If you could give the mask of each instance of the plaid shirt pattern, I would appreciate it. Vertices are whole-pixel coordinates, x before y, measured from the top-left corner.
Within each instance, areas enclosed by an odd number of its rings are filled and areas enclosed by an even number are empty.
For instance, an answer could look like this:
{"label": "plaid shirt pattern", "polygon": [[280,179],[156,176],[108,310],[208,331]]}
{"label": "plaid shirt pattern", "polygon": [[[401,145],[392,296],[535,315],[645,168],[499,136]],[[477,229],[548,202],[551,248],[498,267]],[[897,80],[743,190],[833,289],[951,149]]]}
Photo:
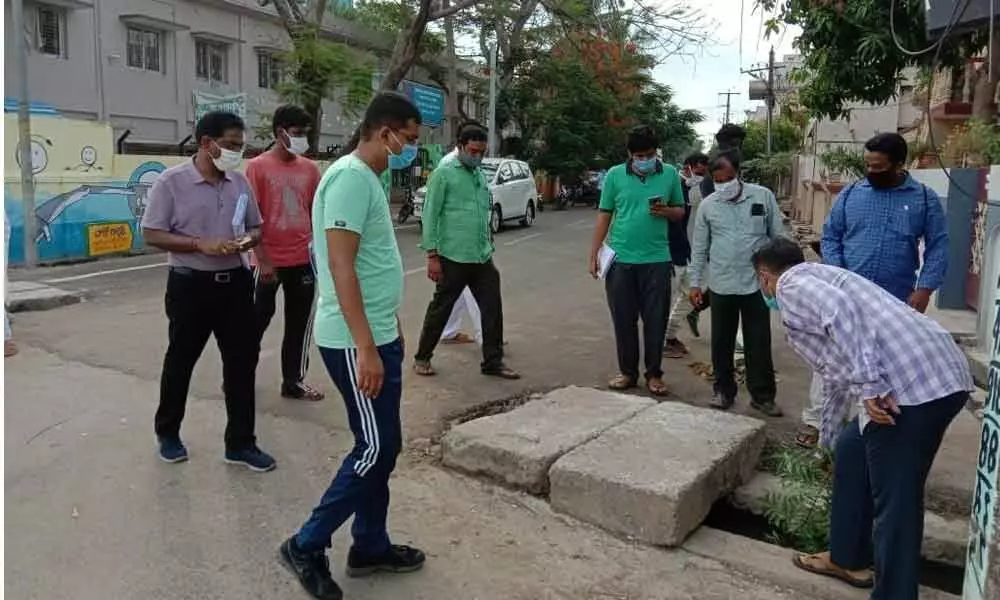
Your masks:
{"label": "plaid shirt pattern", "polygon": [[[829,265],[805,263],[790,268],[779,277],[776,294],[789,345],[823,378],[826,397],[821,416],[820,443],[830,448],[850,411],[851,398],[868,399],[892,394],[901,407],[917,405],[963,391],[972,391],[974,386],[967,359],[948,331],[931,318],[919,313],[876,284],[855,273]],[[862,431],[867,421],[862,409],[861,420]]]}

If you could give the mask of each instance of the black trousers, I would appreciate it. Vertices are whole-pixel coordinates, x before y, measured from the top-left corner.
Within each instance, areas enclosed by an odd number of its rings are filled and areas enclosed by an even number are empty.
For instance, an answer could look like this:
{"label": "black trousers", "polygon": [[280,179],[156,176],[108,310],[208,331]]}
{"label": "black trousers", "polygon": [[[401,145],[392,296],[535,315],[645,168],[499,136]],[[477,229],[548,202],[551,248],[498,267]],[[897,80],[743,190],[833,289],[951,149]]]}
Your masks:
{"label": "black trousers", "polygon": [[293,387],[304,381],[308,366],[315,287],[315,277],[311,264],[275,268],[275,277],[269,281],[262,281],[258,271],[254,270],[254,306],[259,334],[258,342],[262,339],[276,311],[276,297],[280,286],[284,292],[284,332],[281,352],[282,380],[283,389]]}
{"label": "black trousers", "polygon": [[459,263],[441,257],[443,276],[441,281],[437,283],[434,295],[427,309],[415,359],[422,362],[430,361],[455,303],[465,288],[469,288],[480,308],[483,332],[482,357],[481,370],[494,370],[503,366],[503,319],[500,274],[491,260],[485,263]]}
{"label": "black trousers", "polygon": [[606,277],[605,286],[615,334],[618,360],[620,372],[634,381],[638,380],[639,370],[639,343],[638,322],[641,317],[645,378],[662,377],[662,356],[671,296],[671,264],[667,262],[643,264],[634,264],[615,262],[611,267]]}
{"label": "black trousers", "polygon": [[169,323],[169,342],[161,374],[159,406],[155,416],[155,431],[158,436],[178,436],[184,416],[192,373],[210,336],[214,334],[223,361],[223,384],[228,421],[225,434],[225,445],[228,450],[240,450],[255,443],[255,373],[258,347],[252,300],[252,282],[249,270],[241,268],[218,272],[207,272],[175,267],[169,270],[165,300],[166,313]]}
{"label": "black trousers", "polygon": [[753,401],[759,403],[769,403],[775,401],[776,387],[771,349],[770,313],[760,292],[744,295],[725,295],[710,291],[711,315],[711,351],[715,379],[714,390],[729,398],[736,397],[737,387],[734,376],[734,355],[737,335],[742,321],[747,387]]}

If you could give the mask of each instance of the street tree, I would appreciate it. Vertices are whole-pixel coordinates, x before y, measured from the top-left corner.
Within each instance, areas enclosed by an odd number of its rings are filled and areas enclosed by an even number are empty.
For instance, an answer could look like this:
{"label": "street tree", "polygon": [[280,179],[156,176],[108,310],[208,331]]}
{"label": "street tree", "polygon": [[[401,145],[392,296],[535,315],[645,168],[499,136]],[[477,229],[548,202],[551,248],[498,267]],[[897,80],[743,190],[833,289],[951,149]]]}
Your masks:
{"label": "street tree", "polygon": [[[803,58],[804,64],[796,75],[800,82],[799,98],[803,106],[816,116],[841,117],[849,114],[849,103],[856,100],[882,105],[896,96],[904,69],[917,66],[929,70],[947,66],[963,67],[990,43],[987,28],[950,35],[938,45],[927,37],[924,16],[924,0],[757,0],[757,7],[774,16],[767,23],[767,34],[773,34],[785,25],[800,28],[801,32],[794,45]],[[992,91],[1000,79],[1000,61],[993,61],[992,73],[985,68],[974,73],[973,92],[973,115],[992,122]],[[995,56],[1000,50],[1000,35],[995,35],[992,43]]]}

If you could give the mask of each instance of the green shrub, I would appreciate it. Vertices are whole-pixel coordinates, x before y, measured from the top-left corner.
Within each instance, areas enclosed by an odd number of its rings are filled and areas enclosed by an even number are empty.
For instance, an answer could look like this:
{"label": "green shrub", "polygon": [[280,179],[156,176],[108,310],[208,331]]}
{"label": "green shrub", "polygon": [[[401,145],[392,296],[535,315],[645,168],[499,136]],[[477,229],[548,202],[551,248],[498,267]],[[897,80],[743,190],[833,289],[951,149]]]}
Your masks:
{"label": "green shrub", "polygon": [[775,450],[768,458],[768,468],[780,478],[780,490],[767,495],[764,500],[765,516],[772,530],[771,535],[775,543],[793,547],[801,551],[810,553],[828,550],[830,510],[832,491],[832,463],[830,454],[822,450],[811,450],[795,447],[782,447]]}

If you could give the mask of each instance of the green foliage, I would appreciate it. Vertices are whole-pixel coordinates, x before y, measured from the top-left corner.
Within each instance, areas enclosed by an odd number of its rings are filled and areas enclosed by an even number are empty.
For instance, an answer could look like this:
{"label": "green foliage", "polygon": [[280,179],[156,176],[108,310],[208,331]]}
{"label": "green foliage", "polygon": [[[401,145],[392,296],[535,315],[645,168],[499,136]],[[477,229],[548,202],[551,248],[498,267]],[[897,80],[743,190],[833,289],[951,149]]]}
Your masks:
{"label": "green foliage", "polygon": [[974,118],[953,133],[954,138],[949,140],[944,151],[948,154],[959,154],[968,160],[980,165],[996,164],[1000,163],[1000,129],[995,123],[989,123]]}
{"label": "green foliage", "polygon": [[[335,10],[338,16],[356,21],[373,31],[395,39],[401,30],[407,27],[416,13],[414,5],[410,3],[388,0],[360,0],[351,7],[346,7]],[[421,39],[420,49],[424,54],[438,54],[444,51],[445,47],[444,36],[438,32],[427,30]]]}
{"label": "green foliage", "polygon": [[[802,140],[802,129],[789,118],[777,118],[772,121],[772,154],[795,152],[800,148]],[[750,161],[766,155],[766,148],[767,132],[766,123],[757,121],[749,121],[744,124],[746,132],[742,153],[745,161]]]}
{"label": "green foliage", "polygon": [[843,147],[838,147],[821,153],[820,158],[825,166],[835,172],[852,176],[860,179],[865,176],[866,170],[863,151],[859,150],[854,150]]}
{"label": "green foliage", "polygon": [[507,151],[520,151],[517,155],[532,162],[536,168],[571,181],[590,169],[605,168],[626,159],[625,140],[627,131],[631,126],[641,123],[652,127],[661,141],[664,161],[677,163],[698,143],[694,126],[704,118],[696,111],[681,109],[675,104],[669,87],[656,84],[636,71],[631,74],[616,71],[612,74],[596,72],[590,65],[571,56],[546,55],[538,58],[514,78],[508,90],[507,116],[519,125],[522,137],[518,144],[508,144]]}
{"label": "green foliage", "polygon": [[779,491],[768,494],[764,500],[765,516],[773,530],[774,541],[784,545],[789,545],[804,552],[818,552],[828,549],[830,509],[832,494],[831,455],[824,450],[811,450],[795,447],[783,447],[777,449],[769,458],[769,465],[781,481]]}
{"label": "green foliage", "polygon": [[[848,114],[847,104],[852,101],[863,101],[881,105],[895,97],[903,69],[910,66],[929,65],[936,52],[926,53],[918,57],[908,56],[897,47],[891,34],[887,0],[757,0],[758,7],[776,16],[767,23],[768,34],[772,34],[784,27],[801,28],[801,33],[794,44],[803,58],[804,67],[793,75],[800,82],[799,101],[814,115],[835,118]],[[924,49],[929,45],[923,16],[925,0],[896,0],[895,29],[899,44],[910,50]],[[950,36],[940,55],[942,65],[958,65],[963,52],[984,46],[983,31],[979,31],[963,36]]]}
{"label": "green foliage", "polygon": [[786,151],[769,155],[762,155],[742,163],[741,172],[743,178],[747,181],[765,186],[772,190],[777,190],[780,179],[791,175],[792,155]]}

